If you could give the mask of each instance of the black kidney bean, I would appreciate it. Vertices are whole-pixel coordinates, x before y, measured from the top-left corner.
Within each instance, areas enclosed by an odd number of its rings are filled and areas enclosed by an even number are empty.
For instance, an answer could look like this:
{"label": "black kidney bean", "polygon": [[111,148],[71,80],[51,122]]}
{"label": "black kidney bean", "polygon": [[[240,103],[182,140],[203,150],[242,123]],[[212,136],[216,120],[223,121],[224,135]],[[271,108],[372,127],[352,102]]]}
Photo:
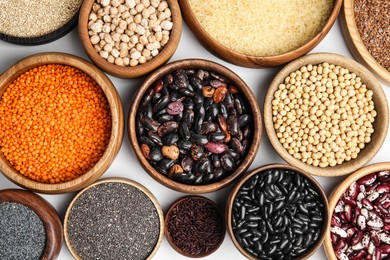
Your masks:
{"label": "black kidney bean", "polygon": [[[194,185],[198,185],[216,182],[226,177],[234,171],[248,153],[253,136],[253,122],[251,113],[247,109],[246,100],[228,80],[217,73],[203,70],[189,70],[179,69],[156,81],[149,90],[147,90],[141,102],[136,124],[138,140],[140,144],[146,144],[150,149],[150,164],[163,174],[179,182]],[[166,151],[162,154],[162,146],[174,146],[173,150],[179,151],[178,158]],[[175,163],[183,167],[184,173],[167,174]],[[259,236],[256,240],[249,240],[245,242],[252,244],[260,240]],[[257,197],[257,193],[253,192],[248,197]],[[247,200],[245,205],[250,205]],[[248,226],[256,225],[252,223]]]}
{"label": "black kidney bean", "polygon": [[[232,224],[234,236],[242,247],[250,254],[259,259],[293,259],[298,258],[304,254],[318,241],[324,225],[322,222],[326,213],[324,203],[319,194],[315,186],[303,176],[293,171],[281,169],[271,169],[255,174],[242,185],[233,201],[232,218]],[[304,199],[307,194],[313,195],[310,200]]]}

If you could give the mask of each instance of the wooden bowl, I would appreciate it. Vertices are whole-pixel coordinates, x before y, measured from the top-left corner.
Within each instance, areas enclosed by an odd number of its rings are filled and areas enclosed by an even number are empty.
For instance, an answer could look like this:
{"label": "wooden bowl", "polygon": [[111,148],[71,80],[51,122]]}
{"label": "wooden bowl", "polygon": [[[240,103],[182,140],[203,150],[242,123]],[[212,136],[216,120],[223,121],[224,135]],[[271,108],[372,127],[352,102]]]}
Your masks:
{"label": "wooden bowl", "polygon": [[13,189],[8,189],[6,190],[0,190],[0,204],[3,202],[13,202],[21,204],[28,207],[36,213],[42,221],[44,225],[46,233],[46,244],[44,250],[42,254],[41,259],[45,260],[56,259],[60,252],[62,244],[63,235],[62,230],[62,226],[61,221],[55,209],[45,200],[41,197],[31,192],[23,190]]}
{"label": "wooden bowl", "polygon": [[[389,121],[389,114],[386,96],[381,86],[374,76],[364,67],[358,63],[341,55],[328,53],[318,53],[304,56],[286,65],[276,76],[271,83],[264,104],[264,118],[266,131],[271,143],[280,156],[288,163],[313,175],[330,177],[348,174],[363,166],[371,160],[379,150],[383,143],[387,133]],[[375,131],[371,136],[371,141],[360,152],[357,158],[350,161],[346,161],[333,167],[329,166],[324,168],[312,166],[305,163],[289,154],[279,141],[274,128],[272,117],[272,102],[274,94],[278,87],[289,74],[304,65],[311,64],[317,64],[327,62],[332,64],[339,65],[358,75],[366,85],[368,89],[372,90],[374,94],[373,99],[377,116],[373,125]]]}
{"label": "wooden bowl", "polygon": [[82,259],[73,248],[69,238],[68,229],[68,223],[70,212],[78,198],[85,192],[91,188],[98,185],[106,183],[122,183],[136,188],[143,192],[151,201],[155,207],[159,217],[159,221],[160,231],[158,239],[154,249],[151,253],[147,259],[152,259],[158,250],[162,242],[164,233],[164,217],[162,209],[158,201],[154,195],[145,187],[139,183],[129,179],[123,178],[106,178],[100,180],[85,188],[76,195],[71,202],[67,209],[64,219],[64,235],[66,244],[73,257],[78,260]]}
{"label": "wooden bowl", "polygon": [[[244,172],[249,168],[255,157],[259,147],[262,133],[262,127],[260,110],[257,101],[252,92],[243,80],[236,74],[227,68],[219,64],[207,60],[187,59],[170,63],[152,73],[142,84],[135,95],[131,106],[129,112],[128,129],[128,133],[131,144],[141,165],[148,174],[163,185],[180,192],[192,194],[198,194],[212,192],[223,188],[231,183]],[[180,68],[185,69],[191,68],[194,69],[203,69],[213,71],[227,78],[243,93],[247,100],[252,112],[254,129],[253,130],[253,140],[249,151],[246,157],[236,170],[227,177],[215,183],[204,185],[188,185],[177,182],[159,173],[148,161],[144,156],[139,145],[136,130],[136,122],[137,112],[145,92],[152,86],[155,81],[172,72]]]}
{"label": "wooden bowl", "polygon": [[[186,196],[181,198],[180,198],[173,203],[169,208],[165,216],[165,235],[171,247],[177,252],[187,257],[192,258],[200,258],[208,256],[215,252],[220,246],[223,242],[225,237],[226,229],[226,225],[225,225],[223,216],[220,211],[217,205],[212,201],[205,197],[199,196]],[[222,235],[220,239],[213,249],[205,254],[194,255],[188,254],[190,253],[185,252],[180,248],[173,242],[171,237],[171,233],[169,233],[168,224],[172,211],[177,205],[186,200],[202,200],[207,202],[213,205],[214,208],[218,211],[220,218],[222,222],[221,224],[223,229],[222,230]]]}
{"label": "wooden bowl", "polygon": [[112,121],[111,136],[105,152],[97,163],[87,172],[78,178],[67,182],[56,184],[47,184],[34,181],[20,174],[8,161],[0,151],[0,170],[5,176],[16,184],[27,189],[43,193],[48,193],[55,194],[76,191],[92,183],[102,175],[109,167],[120,149],[123,137],[124,123],[122,105],[118,94],[112,83],[104,73],[88,62],[76,56],[63,53],[40,53],[28,57],[20,61],[8,69],[4,74],[0,76],[0,98],[9,85],[20,75],[30,69],[47,64],[61,64],[71,66],[84,72],[94,79],[104,92],[109,103]]}
{"label": "wooden bowl", "polygon": [[[329,200],[329,219],[331,219],[336,205],[340,198],[343,194],[349,187],[352,183],[369,174],[382,171],[386,171],[390,170],[390,162],[385,162],[381,163],[378,163],[366,166],[358,170],[350,175],[339,184],[334,190]],[[324,244],[325,250],[329,260],[337,260],[336,254],[335,254],[331,240],[330,228],[331,226],[330,220],[328,223],[328,232],[326,232]]]}
{"label": "wooden bowl", "polygon": [[110,63],[99,55],[99,54],[94,48],[90,40],[90,37],[88,33],[88,23],[89,15],[92,9],[93,4],[97,0],[85,0],[80,9],[79,21],[78,25],[80,38],[84,49],[89,57],[95,64],[97,66],[104,71],[114,76],[122,78],[135,78],[143,76],[154,70],[167,62],[172,57],[178,46],[180,40],[182,29],[182,19],[179,5],[176,0],[166,0],[172,13],[172,17],[173,27],[170,34],[170,38],[168,42],[157,56],[145,63],[134,67],[126,66],[120,66]]}
{"label": "wooden bowl", "polygon": [[354,13],[354,0],[344,0],[341,18],[341,25],[344,37],[351,52],[356,59],[361,63],[368,67],[372,71],[390,85],[390,72],[377,62],[373,56],[369,52],[363,42],[360,36],[356,23]]}
{"label": "wooden bowl", "polygon": [[325,209],[325,217],[323,229],[320,236],[318,240],[312,247],[312,248],[299,258],[301,260],[308,259],[311,255],[315,253],[317,249],[321,246],[326,234],[328,233],[328,229],[330,224],[330,219],[328,215],[329,209],[327,197],[324,191],[321,186],[310,174],[295,167],[291,166],[287,164],[270,164],[268,165],[262,166],[249,172],[244,176],[235,184],[230,193],[227,201],[226,214],[227,229],[229,235],[237,249],[248,259],[256,259],[253,255],[249,254],[238,242],[233,232],[232,223],[232,219],[233,203],[237,193],[241,187],[249,178],[266,170],[273,169],[277,168],[282,169],[290,170],[300,174],[305,178],[309,180],[316,188],[324,203]]}
{"label": "wooden bowl", "polygon": [[240,66],[256,68],[261,67],[272,67],[287,63],[307,53],[320,43],[320,42],[327,34],[333,25],[341,8],[342,0],[334,0],[334,7],[327,21],[319,33],[316,35],[309,41],[302,46],[296,49],[283,54],[272,56],[256,56],[246,55],[232,50],[221,44],[206,31],[196,17],[191,8],[190,1],[188,0],[180,0],[180,6],[185,20],[191,30],[206,48],[221,58],[229,62]]}

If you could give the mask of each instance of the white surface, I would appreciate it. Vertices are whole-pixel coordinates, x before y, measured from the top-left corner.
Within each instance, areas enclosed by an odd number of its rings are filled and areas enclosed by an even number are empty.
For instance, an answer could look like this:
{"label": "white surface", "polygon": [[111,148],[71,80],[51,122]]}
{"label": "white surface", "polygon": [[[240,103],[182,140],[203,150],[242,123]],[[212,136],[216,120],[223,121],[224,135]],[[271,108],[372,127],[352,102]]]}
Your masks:
{"label": "white surface", "polygon": [[[280,68],[268,69],[251,69],[239,67],[225,62],[211,54],[203,47],[189,30],[187,26],[183,23],[183,32],[179,46],[171,61],[189,58],[201,58],[215,61],[224,65],[236,72],[247,83],[254,93],[262,110],[265,94],[269,84]],[[156,196],[165,212],[173,201],[186,194],[171,190],[160,184],[150,177],[139,165],[131,148],[126,130],[120,152],[111,166],[102,177],[124,177],[132,179],[146,186]],[[62,38],[49,44],[38,46],[19,46],[0,41],[0,73],[6,71],[12,64],[29,55],[37,53],[51,51],[72,53],[88,60],[79,39],[77,29]],[[341,32],[339,21],[337,21],[327,36],[312,52],[332,52],[352,57],[347,47]],[[109,76],[119,92],[125,113],[126,122],[131,99],[142,79],[133,80],[121,79]],[[266,164],[283,162],[270,144],[264,129],[259,152],[250,168],[253,169]],[[219,249],[214,254],[204,259],[245,259],[234,246],[230,238],[226,232],[225,240]],[[62,220],[68,205],[76,193],[61,195],[41,195],[46,199],[56,208]],[[165,237],[163,242],[154,259],[186,259],[170,247]],[[231,186],[224,189],[204,196],[212,199],[224,209]],[[331,191],[344,177],[332,178],[316,177],[329,196]],[[390,141],[387,137],[382,148],[370,163],[386,161],[386,156],[390,151]],[[0,189],[19,188],[0,174]],[[59,258],[61,260],[73,259],[64,242]],[[326,259],[323,245],[310,259],[315,260]],[[386,95],[390,96],[390,87],[382,82]]]}

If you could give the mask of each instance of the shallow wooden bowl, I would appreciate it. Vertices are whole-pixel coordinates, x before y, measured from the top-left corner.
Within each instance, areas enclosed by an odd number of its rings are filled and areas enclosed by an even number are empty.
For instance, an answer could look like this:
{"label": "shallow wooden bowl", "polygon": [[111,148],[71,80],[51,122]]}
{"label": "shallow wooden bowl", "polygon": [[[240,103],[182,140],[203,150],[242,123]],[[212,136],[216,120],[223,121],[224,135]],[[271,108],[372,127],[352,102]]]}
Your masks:
{"label": "shallow wooden bowl", "polygon": [[45,248],[42,254],[41,259],[45,260],[56,259],[60,252],[62,244],[63,237],[62,226],[61,221],[55,209],[45,200],[41,197],[31,192],[23,190],[15,189],[9,189],[5,190],[0,190],[0,203],[5,202],[13,202],[21,204],[28,207],[36,213],[42,221],[44,225],[46,233],[46,243]]}
{"label": "shallow wooden bowl", "polygon": [[80,39],[84,49],[91,60],[102,70],[114,76],[122,78],[135,78],[143,76],[154,70],[167,62],[172,57],[178,46],[180,40],[182,29],[182,19],[179,5],[176,0],[166,0],[172,13],[172,17],[173,27],[170,34],[170,38],[168,42],[157,56],[145,63],[134,67],[126,66],[120,66],[110,63],[99,55],[99,54],[94,48],[90,41],[90,37],[88,33],[88,20],[92,7],[96,0],[85,0],[80,8],[80,12],[78,26]]}
{"label": "shallow wooden bowl", "polygon": [[180,6],[185,20],[191,30],[207,49],[223,59],[229,62],[240,66],[257,68],[258,67],[272,67],[287,63],[307,53],[320,43],[332,27],[337,17],[341,7],[342,0],[334,0],[334,7],[327,21],[319,33],[316,35],[309,41],[302,46],[296,49],[283,54],[272,56],[254,56],[242,54],[232,50],[222,45],[206,31],[196,17],[188,0],[180,0]]}
{"label": "shallow wooden bowl", "polygon": [[[165,235],[169,244],[174,250],[183,255],[190,258],[200,258],[208,256],[215,252],[220,246],[223,242],[225,237],[226,230],[226,226],[224,222],[224,218],[219,209],[216,203],[212,201],[205,197],[191,195],[193,196],[185,196],[180,198],[173,203],[172,204],[169,208],[165,216]],[[205,254],[197,255],[192,255],[187,253],[182,250],[172,241],[171,234],[168,229],[168,223],[170,219],[169,219],[172,211],[177,205],[186,200],[198,200],[210,202],[213,206],[218,211],[219,215],[221,218],[223,228],[222,231],[222,235],[216,246],[211,250]]]}
{"label": "shallow wooden bowl", "polygon": [[79,69],[87,74],[97,82],[104,92],[109,103],[112,121],[111,136],[105,152],[97,163],[87,172],[78,178],[71,181],[58,184],[47,184],[34,181],[20,174],[8,161],[0,151],[0,170],[5,176],[16,184],[27,189],[43,193],[49,193],[54,194],[70,192],[79,190],[95,181],[108,169],[118,152],[122,142],[123,137],[124,123],[122,105],[118,94],[112,83],[104,73],[90,63],[76,56],[63,53],[40,53],[28,57],[20,61],[8,69],[4,74],[0,76],[0,98],[9,85],[20,75],[30,69],[47,64],[61,64],[70,66]]}
{"label": "shallow wooden bowl", "polygon": [[[329,219],[331,219],[336,205],[340,198],[343,194],[349,187],[352,183],[369,174],[382,171],[386,171],[390,170],[390,162],[385,162],[381,163],[378,163],[366,166],[358,170],[350,175],[337,186],[330,197],[329,202]],[[324,247],[329,260],[336,260],[338,259],[335,254],[331,240],[331,236],[330,231],[331,224],[332,223],[328,222],[328,231],[325,236]]]}
{"label": "shallow wooden bowl", "polygon": [[390,72],[377,62],[373,56],[369,52],[365,46],[360,36],[356,23],[354,13],[354,0],[344,0],[341,18],[341,25],[344,37],[351,52],[356,59],[361,63],[369,67],[371,71],[372,71],[390,85]]}
{"label": "shallow wooden bowl", "polygon": [[322,198],[325,208],[325,217],[323,225],[323,229],[317,243],[313,245],[311,249],[299,258],[296,258],[301,260],[308,259],[311,255],[315,253],[321,245],[327,233],[330,224],[329,211],[329,207],[327,197],[322,187],[310,174],[295,167],[287,164],[271,164],[262,166],[249,172],[244,176],[235,184],[230,193],[227,201],[226,212],[226,217],[227,227],[228,233],[233,242],[236,247],[246,258],[255,260],[256,258],[247,252],[239,243],[236,239],[233,232],[232,223],[232,217],[233,203],[237,193],[241,187],[247,180],[253,176],[266,170],[277,168],[282,169],[290,170],[300,174],[305,178],[309,180],[316,188]]}
{"label": "shallow wooden bowl", "polygon": [[[225,67],[211,61],[195,59],[187,59],[170,63],[155,71],[142,83],[134,97],[132,104],[129,111],[128,129],[128,133],[131,144],[141,165],[148,174],[163,185],[180,192],[192,194],[199,194],[211,192],[224,188],[231,183],[249,168],[255,157],[259,147],[262,133],[261,113],[257,101],[252,92],[243,80],[237,74]],[[136,119],[139,106],[144,95],[147,90],[152,87],[153,83],[164,76],[178,69],[190,69],[203,69],[215,72],[226,77],[237,87],[246,98],[251,109],[253,118],[253,138],[251,146],[246,157],[240,165],[227,177],[215,183],[204,185],[188,185],[177,182],[159,173],[148,161],[144,156],[139,145],[136,130]]]}
{"label": "shallow wooden bowl", "polygon": [[[264,118],[266,131],[271,143],[280,156],[288,163],[305,171],[313,175],[330,177],[348,174],[358,169],[370,161],[379,150],[382,145],[387,134],[389,119],[388,103],[384,92],[380,84],[374,76],[364,67],[355,61],[337,54],[327,53],[317,53],[302,57],[286,65],[276,76],[273,80],[268,90],[264,104]],[[307,64],[317,64],[327,62],[331,64],[339,65],[354,73],[362,79],[362,82],[366,84],[367,88],[373,91],[373,99],[377,116],[373,125],[375,131],[371,136],[371,140],[360,152],[357,158],[332,167],[330,166],[322,168],[309,165],[296,158],[289,154],[287,150],[282,145],[276,135],[272,118],[272,101],[274,97],[274,93],[278,88],[279,84],[292,72]]]}
{"label": "shallow wooden bowl", "polygon": [[[139,183],[129,179],[116,177],[117,178],[107,178],[99,180],[89,186],[85,188],[76,195],[71,202],[67,209],[64,219],[64,235],[66,244],[73,257],[78,260],[82,259],[73,248],[69,239],[68,228],[68,223],[70,212],[78,198],[85,192],[91,188],[98,185],[106,183],[121,183],[129,185],[134,187],[138,189],[144,193],[152,202],[155,207],[159,217],[160,232],[159,237],[156,244],[154,249],[151,253],[147,259],[152,259],[157,252],[162,242],[164,233],[164,215],[161,207],[158,201],[154,195],[144,186]],[[93,212],[90,213],[93,214]]]}

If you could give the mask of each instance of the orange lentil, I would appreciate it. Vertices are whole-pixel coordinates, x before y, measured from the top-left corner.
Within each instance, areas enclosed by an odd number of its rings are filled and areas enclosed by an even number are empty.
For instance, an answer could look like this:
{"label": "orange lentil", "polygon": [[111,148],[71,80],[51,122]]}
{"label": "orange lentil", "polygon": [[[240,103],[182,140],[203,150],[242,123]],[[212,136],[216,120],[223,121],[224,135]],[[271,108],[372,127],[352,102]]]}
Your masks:
{"label": "orange lentil", "polygon": [[73,67],[55,64],[36,67],[22,74],[9,85],[0,100],[0,150],[17,171],[30,179],[45,183],[60,183],[72,180],[82,175],[95,165],[103,154],[108,144],[111,133],[111,115],[108,102],[102,90],[93,79],[83,72]]}

